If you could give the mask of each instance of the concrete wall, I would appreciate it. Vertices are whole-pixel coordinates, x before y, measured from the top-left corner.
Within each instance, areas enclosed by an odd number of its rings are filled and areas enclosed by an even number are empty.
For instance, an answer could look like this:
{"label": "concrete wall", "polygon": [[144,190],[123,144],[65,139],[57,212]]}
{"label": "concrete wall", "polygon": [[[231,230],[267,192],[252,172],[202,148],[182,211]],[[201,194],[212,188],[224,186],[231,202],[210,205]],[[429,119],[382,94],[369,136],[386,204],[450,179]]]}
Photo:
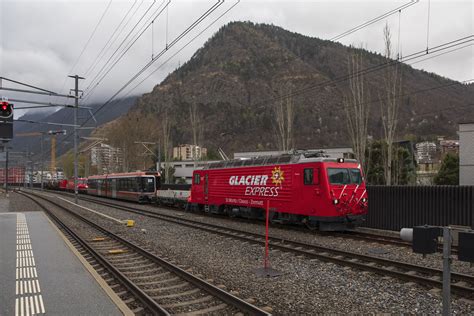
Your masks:
{"label": "concrete wall", "polygon": [[459,124],[459,141],[460,149],[459,147],[460,167],[460,185],[474,185],[474,122],[472,123],[463,123]]}

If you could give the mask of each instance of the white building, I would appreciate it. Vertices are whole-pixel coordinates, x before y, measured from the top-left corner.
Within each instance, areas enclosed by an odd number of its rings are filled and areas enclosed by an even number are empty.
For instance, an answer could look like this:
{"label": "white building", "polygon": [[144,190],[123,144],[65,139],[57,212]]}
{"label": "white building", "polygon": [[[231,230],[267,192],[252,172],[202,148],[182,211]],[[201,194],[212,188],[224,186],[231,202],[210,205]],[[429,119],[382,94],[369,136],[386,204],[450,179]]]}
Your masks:
{"label": "white building", "polygon": [[459,173],[459,177],[460,185],[474,185],[474,122],[468,123],[459,123],[459,156],[460,160]]}
{"label": "white building", "polygon": [[100,144],[91,148],[91,166],[97,166],[97,169],[100,174],[106,173],[110,173],[121,172],[123,165],[123,153],[121,148],[116,148],[106,144],[100,142]]}
{"label": "white building", "polygon": [[[173,161],[168,163],[173,169],[174,167],[174,181],[177,182],[181,179],[181,180],[187,182],[185,183],[191,184],[192,180],[192,174],[194,170],[201,169],[208,164],[214,162],[218,162],[216,161],[197,161],[196,164],[196,169],[194,166],[194,161]],[[163,169],[164,165],[162,165]]]}
{"label": "white building", "polygon": [[195,145],[185,144],[183,144],[173,148],[173,159],[176,159],[181,161],[194,160],[200,160],[204,158],[207,154],[207,150],[206,148]]}

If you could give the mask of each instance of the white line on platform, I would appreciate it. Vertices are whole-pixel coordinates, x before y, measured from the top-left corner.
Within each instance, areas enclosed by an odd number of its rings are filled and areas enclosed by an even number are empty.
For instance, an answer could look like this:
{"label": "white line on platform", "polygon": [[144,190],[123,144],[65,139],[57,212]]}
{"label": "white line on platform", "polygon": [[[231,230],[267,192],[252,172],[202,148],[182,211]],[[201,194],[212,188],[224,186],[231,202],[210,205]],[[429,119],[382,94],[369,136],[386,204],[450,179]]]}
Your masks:
{"label": "white line on platform", "polygon": [[99,212],[83,206],[79,205],[68,200],[57,196],[55,197],[57,198],[73,205],[79,207],[88,211],[104,217],[119,223],[122,224],[126,221],[122,220],[110,216]]}

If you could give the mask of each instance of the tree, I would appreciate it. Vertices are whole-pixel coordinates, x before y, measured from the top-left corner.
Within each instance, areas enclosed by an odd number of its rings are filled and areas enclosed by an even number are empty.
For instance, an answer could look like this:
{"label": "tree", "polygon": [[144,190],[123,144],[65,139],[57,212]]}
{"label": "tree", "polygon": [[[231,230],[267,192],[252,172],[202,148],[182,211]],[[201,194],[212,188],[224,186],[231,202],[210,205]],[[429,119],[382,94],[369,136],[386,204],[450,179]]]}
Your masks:
{"label": "tree", "polygon": [[386,143],[380,140],[378,141],[373,141],[370,145],[366,150],[366,160],[368,165],[365,171],[367,183],[373,185],[381,185],[385,184],[385,176],[383,160],[383,153],[386,149]]}
{"label": "tree", "polygon": [[274,103],[274,109],[275,119],[277,134],[276,134],[278,142],[278,149],[282,151],[289,151],[293,146],[293,125],[295,113],[293,100],[291,94],[292,90],[288,83],[285,85],[281,84],[279,91],[279,101]]}
{"label": "tree", "polygon": [[441,167],[438,173],[433,180],[436,185],[459,185],[459,156],[455,154],[448,153],[443,160]]}
{"label": "tree", "polygon": [[365,85],[365,76],[359,73],[363,67],[363,63],[362,48],[350,56],[348,63],[348,72],[350,77],[349,82],[349,88],[343,99],[347,122],[347,126],[351,141],[354,154],[356,158],[361,164],[364,170],[368,170],[368,165],[366,161],[365,156],[367,145],[367,137],[368,121],[370,109],[370,104],[367,100]]}
{"label": "tree", "polygon": [[[384,80],[383,78],[385,98],[381,99],[381,114],[384,137],[387,146],[382,157],[384,161],[385,179],[387,185],[392,185],[392,163],[393,145],[398,123],[398,116],[400,101],[398,97],[401,93],[402,84],[402,80],[400,63],[397,62],[393,65],[389,65],[385,67]],[[388,63],[392,60],[393,50],[392,52],[391,35],[390,29],[387,23],[384,29],[385,55]]]}
{"label": "tree", "polygon": [[192,100],[189,110],[189,118],[192,132],[193,144],[195,146],[192,155],[194,163],[194,167],[196,168],[196,159],[197,161],[196,152],[196,148],[200,143],[202,137],[203,131],[202,119],[201,114],[198,110],[198,106],[196,101]]}
{"label": "tree", "polygon": [[171,124],[169,115],[167,110],[165,110],[162,116],[162,130],[163,152],[164,157],[165,179],[165,183],[170,183],[170,178],[171,172],[169,163],[171,160],[171,150],[172,152],[171,145],[172,147],[171,140]]}

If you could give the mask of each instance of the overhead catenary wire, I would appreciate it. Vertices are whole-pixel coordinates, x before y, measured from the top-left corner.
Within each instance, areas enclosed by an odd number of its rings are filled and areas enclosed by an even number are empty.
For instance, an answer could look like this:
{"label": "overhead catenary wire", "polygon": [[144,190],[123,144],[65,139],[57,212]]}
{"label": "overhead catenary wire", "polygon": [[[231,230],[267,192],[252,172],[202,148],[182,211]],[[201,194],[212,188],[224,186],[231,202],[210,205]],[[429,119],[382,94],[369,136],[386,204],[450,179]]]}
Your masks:
{"label": "overhead catenary wire", "polygon": [[70,73],[72,73],[85,51],[89,45],[97,30],[99,26],[100,25],[109,9],[112,2],[112,0],[110,0],[106,8],[102,14],[99,20],[94,28],[92,32],[80,53],[75,62],[71,68],[69,72]]}
{"label": "overhead catenary wire", "polygon": [[332,41],[336,41],[359,30],[364,28],[377,22],[386,18],[419,2],[419,0],[415,0],[417,1],[411,1],[403,5],[391,10],[384,13],[372,19],[354,27],[338,35],[331,38],[329,39]]}
{"label": "overhead catenary wire", "polygon": [[[396,8],[386,12],[374,18],[348,30],[329,40],[337,40],[349,35],[362,29],[381,20],[390,16],[419,2],[419,0],[411,1],[400,6]],[[168,8],[167,6],[166,19],[166,24],[165,40],[167,46],[168,44]],[[83,101],[87,100],[91,93],[89,91],[86,95]],[[89,90],[91,85],[89,85],[85,90]],[[94,88],[99,84],[97,83]]]}
{"label": "overhead catenary wire", "polygon": [[[197,19],[186,29],[180,34],[176,37],[161,51],[157,54],[136,74],[126,83],[124,87],[115,94],[112,99],[119,93],[127,86],[139,76],[158,59],[168,51],[172,47],[185,36],[208,16],[224,3],[224,1],[219,0],[211,7]],[[140,36],[146,31],[146,27],[140,35]],[[159,14],[160,14],[164,11],[162,10]],[[168,2],[167,6],[170,3]]]}
{"label": "overhead catenary wire", "polygon": [[116,28],[114,30],[112,34],[107,41],[93,61],[84,74],[84,77],[87,77],[89,73],[102,58],[106,53],[106,49],[114,37],[115,39],[111,44],[112,46],[115,41],[120,35],[124,28],[122,28],[116,38],[115,36],[122,25],[136,4],[138,0],[134,0],[133,4],[132,5],[127,11]]}
{"label": "overhead catenary wire", "polygon": [[[119,50],[123,47],[127,40],[141,22],[152,8],[156,2],[156,0],[154,0],[152,3],[141,16],[135,24],[130,30],[107,60],[101,68],[92,79],[91,81],[84,91],[88,90],[94,85],[96,81],[101,81],[106,76],[103,76],[98,80],[102,73],[107,67],[109,63],[113,60]],[[123,56],[124,54],[123,52],[116,60],[113,64],[106,72],[107,75],[116,64]],[[163,0],[162,4],[165,2]]]}
{"label": "overhead catenary wire", "polygon": [[267,103],[281,100],[286,98],[300,95],[311,91],[318,88],[334,84],[351,79],[355,76],[372,73],[403,62],[403,63],[431,54],[468,43],[474,42],[474,35],[470,35],[429,48],[429,52],[426,53],[425,49],[415,52],[406,56],[399,60],[387,59],[386,62],[365,68],[354,74],[344,75],[309,86],[284,95],[261,101],[253,104],[253,106],[259,106]]}
{"label": "overhead catenary wire", "polygon": [[430,22],[430,12],[431,0],[428,0],[428,6],[427,23],[427,27],[426,44],[426,53],[428,53],[429,41]]}
{"label": "overhead catenary wire", "polygon": [[[72,72],[78,63],[84,52],[85,51],[96,32],[104,17],[109,9],[112,2],[112,0],[110,0],[106,8],[100,18],[89,37],[88,41],[87,41],[73,65],[69,71],[69,73],[73,73]],[[68,77],[66,76],[63,81],[60,91],[62,92],[64,89]]]}
{"label": "overhead catenary wire", "polygon": [[[426,56],[425,50],[421,50],[408,55],[402,61],[390,60],[381,64],[365,68],[354,74],[350,75],[341,76],[334,79],[323,82],[311,87],[306,88],[296,91],[299,93],[293,93],[266,100],[252,105],[253,107],[257,107],[270,102],[298,95],[298,94],[310,92],[316,88],[321,87],[332,85],[348,80],[354,76],[358,76],[362,74],[365,74],[381,70],[394,65],[395,63],[399,63],[405,61],[412,60]],[[474,35],[471,35],[454,40],[435,46],[431,48],[428,54],[432,54],[442,50],[456,46],[474,40]],[[105,103],[100,106],[98,110],[93,114],[95,114],[108,104],[119,93],[117,93]],[[71,136],[69,135],[63,140],[65,141]],[[81,125],[84,126],[88,120]],[[122,88],[119,92],[123,90],[123,86]]]}
{"label": "overhead catenary wire", "polygon": [[139,82],[123,96],[126,97],[145,81],[149,78],[166,64],[179,53],[187,47],[195,40],[199,37],[213,25],[230,11],[237,5],[240,3],[240,0],[237,0],[232,6],[225,11],[212,22],[191,39],[184,45],[172,55],[162,63],[149,74]]}
{"label": "overhead catenary wire", "polygon": [[[106,106],[110,104],[120,92],[121,92],[127,87],[144,71],[160,57],[174,45],[176,44],[187,34],[225,2],[221,0],[219,0],[213,5],[197,19],[173,40],[168,47],[168,49],[165,49],[151,61],[148,63],[134,76],[113,95],[104,103],[95,110],[93,114],[96,115],[100,111]],[[90,117],[84,121],[81,125],[81,127],[85,126],[90,119]],[[63,139],[61,143],[67,140],[71,135],[69,135]]]}
{"label": "overhead catenary wire", "polygon": [[[111,97],[107,101],[94,111],[94,115],[113,100],[115,97],[127,87],[139,76],[147,69],[157,60],[172,47],[177,43],[193,29],[213,12],[221,5],[223,4],[223,0],[222,2],[219,0],[189,26],[181,33],[175,38],[174,38],[172,42],[159,53],[141,69],[128,81]],[[88,119],[84,124],[87,123]]]}
{"label": "overhead catenary wire", "polygon": [[[95,78],[96,82],[91,82],[85,90],[87,92],[82,101],[85,102],[91,96],[98,86],[102,81],[133,46],[140,38],[146,31],[151,24],[149,22],[151,18],[153,18],[152,22],[161,16],[165,9],[171,2],[171,0],[167,0],[165,7],[161,7],[165,2],[164,0],[162,3],[148,19],[143,25],[141,29],[137,31],[134,36],[132,36],[131,40],[124,46],[119,55],[106,71],[102,74],[101,78]],[[103,65],[106,66],[106,64]]]}

